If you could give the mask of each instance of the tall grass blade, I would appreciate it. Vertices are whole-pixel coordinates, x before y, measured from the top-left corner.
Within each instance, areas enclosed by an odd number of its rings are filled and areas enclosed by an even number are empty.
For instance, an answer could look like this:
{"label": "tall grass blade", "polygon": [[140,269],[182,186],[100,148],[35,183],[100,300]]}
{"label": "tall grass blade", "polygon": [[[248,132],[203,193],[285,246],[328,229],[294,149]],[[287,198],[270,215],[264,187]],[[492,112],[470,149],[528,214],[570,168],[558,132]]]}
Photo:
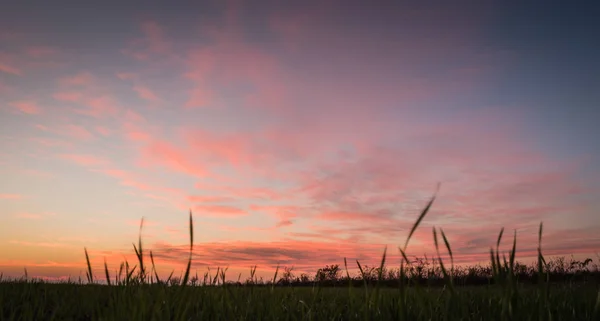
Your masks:
{"label": "tall grass blade", "polygon": [[385,265],[387,249],[387,245],[384,249],[384,251],[379,268],[378,272],[378,276],[376,292],[375,297],[375,302],[379,303],[379,298],[380,288],[383,278],[383,270]]}
{"label": "tall grass blade", "polygon": [[502,227],[500,232],[498,236],[496,246],[498,250],[503,234],[504,230],[504,227]]}
{"label": "tall grass blade", "polygon": [[190,209],[189,218],[189,223],[190,243],[190,253],[189,258],[184,277],[182,281],[182,285],[186,285],[188,281],[191,267],[193,248],[193,223],[192,212]]}
{"label": "tall grass blade", "polygon": [[117,284],[120,284],[121,283],[122,273],[125,266],[125,263],[123,262],[121,262],[119,270],[117,276]]}
{"label": "tall grass blade", "polygon": [[348,279],[350,280],[350,277],[347,264],[347,260],[345,256],[344,259],[344,263],[346,274]]}
{"label": "tall grass blade", "polygon": [[387,249],[387,245],[384,249],[384,252],[381,260],[379,269],[378,274],[378,283],[380,283],[382,281],[383,277],[383,270],[385,265]]}
{"label": "tall grass blade", "polygon": [[104,258],[104,264],[106,280],[108,285],[111,286],[111,283],[108,269],[106,261],[106,258]]}
{"label": "tall grass blade", "polygon": [[273,279],[271,289],[271,291],[273,291],[276,283],[277,282],[277,278],[279,267],[279,263],[276,268],[276,269]]}
{"label": "tall grass blade", "polygon": [[445,234],[443,230],[443,229],[440,228],[440,231],[442,235],[445,245],[450,256],[451,262],[451,263],[452,269],[454,265],[453,260],[453,255],[451,247]]}
{"label": "tall grass blade", "polygon": [[131,284],[133,280],[133,275],[136,269],[137,269],[137,265],[135,265],[127,275],[127,284]]}
{"label": "tall grass blade", "polygon": [[367,279],[363,269],[359,261],[357,259],[356,261],[357,265],[361,274],[361,276],[363,280],[365,287],[366,289],[367,285]]}
{"label": "tall grass blade", "polygon": [[154,252],[150,251],[150,255],[152,267],[156,281],[156,282],[160,284],[161,282],[156,270],[155,263],[153,257],[153,253]]}
{"label": "tall grass blade", "polygon": [[495,266],[497,267],[497,271],[499,275],[500,279],[502,277],[502,273],[501,264],[499,253],[499,245],[500,245],[504,230],[504,227],[502,227],[497,240],[496,246],[495,261],[496,259]]}
{"label": "tall grass blade", "polygon": [[516,238],[517,234],[516,230],[514,230],[513,245],[511,250],[509,264],[510,262],[510,267],[511,275],[513,274],[514,268],[515,259],[516,251]]}
{"label": "tall grass blade", "polygon": [[140,223],[138,239],[138,247],[139,251],[135,251],[138,253],[136,253],[138,258],[140,269],[140,274],[141,282],[143,283],[145,282],[146,272],[144,264],[143,250],[142,245],[142,241],[141,237],[144,220],[143,216]]}
{"label": "tall grass blade", "polygon": [[[451,263],[451,268],[450,270],[448,283],[452,292],[454,292],[454,263],[452,250],[449,242],[443,230],[440,227],[440,231],[446,247],[450,257]],[[441,261],[441,256],[440,259]]]}
{"label": "tall grass blade", "polygon": [[88,277],[88,281],[89,283],[93,283],[93,275],[90,261],[89,256],[87,250],[88,249],[84,247],[85,254],[86,258],[87,267],[88,269],[87,273]]}
{"label": "tall grass blade", "polygon": [[434,201],[439,190],[441,184],[439,183],[438,183],[435,190],[434,194],[426,206],[422,211],[417,220],[413,225],[409,233],[404,246],[402,250],[406,250],[407,247],[410,239],[417,228],[420,224],[421,222],[428,212]]}

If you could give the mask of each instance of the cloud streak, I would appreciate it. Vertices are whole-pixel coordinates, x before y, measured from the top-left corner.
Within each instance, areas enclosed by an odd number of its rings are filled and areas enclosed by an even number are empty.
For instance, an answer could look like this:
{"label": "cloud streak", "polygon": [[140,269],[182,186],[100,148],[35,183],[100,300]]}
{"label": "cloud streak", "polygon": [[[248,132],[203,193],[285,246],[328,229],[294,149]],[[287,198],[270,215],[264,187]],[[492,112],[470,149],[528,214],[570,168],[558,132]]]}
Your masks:
{"label": "cloud streak", "polygon": [[17,102],[12,102],[10,105],[22,113],[32,115],[37,115],[42,113],[42,110],[35,102],[31,101],[15,101]]}
{"label": "cloud streak", "polygon": [[11,75],[20,76],[22,75],[22,71],[19,69],[6,63],[0,62],[0,71]]}

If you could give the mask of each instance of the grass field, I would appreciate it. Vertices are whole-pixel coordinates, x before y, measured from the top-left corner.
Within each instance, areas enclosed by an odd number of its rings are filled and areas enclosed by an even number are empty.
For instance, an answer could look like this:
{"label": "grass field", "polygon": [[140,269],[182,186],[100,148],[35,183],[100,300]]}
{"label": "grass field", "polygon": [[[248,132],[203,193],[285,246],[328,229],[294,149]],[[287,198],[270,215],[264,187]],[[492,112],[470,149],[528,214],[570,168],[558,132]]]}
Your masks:
{"label": "grass field", "polygon": [[322,287],[281,287],[273,289],[265,287],[172,287],[159,285],[117,286],[28,283],[3,283],[0,287],[0,301],[2,305],[1,320],[598,320],[596,303],[597,288],[593,286],[553,286],[548,292],[532,287],[519,288],[515,294],[509,296],[502,288],[490,287],[459,288],[452,292],[448,289],[411,288],[405,291],[387,288],[381,289],[377,297],[375,290]]}
{"label": "grass field", "polygon": [[[599,267],[589,268],[590,260],[559,264],[546,262],[541,249],[543,227],[540,223],[537,265],[528,268],[515,261],[516,235],[514,236],[512,249],[507,253],[501,253],[498,248],[503,235],[503,229],[499,234],[496,248],[490,249],[490,265],[471,276],[471,269],[454,268],[452,249],[442,229],[432,231],[437,253],[432,265],[423,270],[409,260],[405,252],[410,239],[434,201],[435,195],[418,217],[400,251],[403,257],[395,274],[386,269],[386,250],[378,268],[368,270],[356,261],[361,277],[350,277],[346,258],[344,267],[330,266],[320,270],[311,280],[292,279],[278,270],[271,281],[261,283],[252,276],[245,282],[226,282],[226,270],[220,269],[213,275],[207,274],[201,279],[191,275],[193,244],[193,224],[191,212],[189,221],[190,243],[190,256],[187,267],[181,278],[160,279],[156,272],[152,252],[145,252],[140,238],[134,248],[138,261],[134,265],[124,261],[117,275],[111,275],[106,267],[103,277],[109,284],[97,284],[86,249],[85,254],[88,265],[87,281],[53,283],[26,279],[4,279],[0,281],[0,320],[537,320],[600,320]],[[440,248],[448,253],[451,262],[443,262]],[[469,280],[485,280],[474,287]]]}

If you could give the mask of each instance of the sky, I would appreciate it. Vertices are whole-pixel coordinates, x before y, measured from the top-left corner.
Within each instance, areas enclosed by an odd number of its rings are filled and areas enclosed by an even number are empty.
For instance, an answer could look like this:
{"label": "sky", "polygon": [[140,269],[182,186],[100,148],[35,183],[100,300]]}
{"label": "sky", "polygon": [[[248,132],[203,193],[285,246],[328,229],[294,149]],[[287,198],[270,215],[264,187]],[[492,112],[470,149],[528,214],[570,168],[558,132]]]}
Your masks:
{"label": "sky", "polygon": [[137,241],[141,217],[144,247],[153,251],[160,275],[183,269],[189,250],[188,217],[191,210],[194,220],[194,266],[199,272],[228,266],[231,275],[246,274],[254,264],[259,275],[271,276],[277,264],[312,273],[322,266],[357,260],[375,266],[388,245],[389,262],[399,266],[398,246],[403,245],[410,228],[440,183],[435,203],[408,245],[409,256],[434,253],[432,227],[444,228],[459,264],[485,263],[501,228],[506,228],[503,249],[509,249],[513,232],[517,232],[517,257],[524,260],[536,255],[538,224],[544,222],[543,252],[552,255],[596,258],[600,248],[600,145],[594,137],[600,137],[600,61],[600,10],[594,1],[562,4],[521,1],[281,1],[138,1],[89,3],[59,0],[6,2],[0,5],[0,271],[6,276],[22,276],[26,267],[29,275],[51,279],[82,276],[86,246],[95,269],[106,260],[113,271],[123,259],[135,261],[132,243]]}

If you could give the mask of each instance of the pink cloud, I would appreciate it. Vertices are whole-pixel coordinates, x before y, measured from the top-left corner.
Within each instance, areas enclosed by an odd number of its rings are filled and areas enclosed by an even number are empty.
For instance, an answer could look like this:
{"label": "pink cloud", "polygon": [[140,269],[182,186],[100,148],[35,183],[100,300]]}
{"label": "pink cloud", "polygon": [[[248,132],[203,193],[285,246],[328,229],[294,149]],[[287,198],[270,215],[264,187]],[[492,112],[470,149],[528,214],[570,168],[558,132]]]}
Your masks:
{"label": "pink cloud", "polygon": [[111,93],[104,91],[98,86],[91,86],[94,81],[92,75],[86,72],[69,78],[62,79],[60,83],[88,87],[80,91],[67,90],[53,93],[52,97],[58,101],[74,103],[77,106],[72,109],[76,113],[96,118],[102,118],[115,116],[119,114],[121,109],[120,105]]}
{"label": "pink cloud", "polygon": [[276,225],[277,228],[280,228],[293,225],[293,221],[289,220],[281,220],[283,221],[279,221]]}
{"label": "pink cloud", "polygon": [[207,155],[206,161],[222,162],[225,161],[234,166],[244,165],[259,161],[261,155],[256,155],[256,150],[252,151],[252,145],[257,143],[252,141],[253,135],[249,133],[245,134],[216,134],[211,132],[198,130],[188,131],[184,133],[185,139],[188,145],[195,151],[203,150],[208,152],[203,154]]}
{"label": "pink cloud", "polygon": [[322,212],[317,215],[316,218],[328,221],[338,221],[338,223],[342,223],[350,221],[356,221],[362,224],[367,224],[372,225],[375,223],[393,224],[398,222],[390,218],[390,213],[385,213],[382,215],[378,215],[378,213],[374,213],[346,212],[332,211],[334,212]]}
{"label": "pink cloud", "polygon": [[224,218],[233,218],[247,215],[247,212],[239,208],[230,206],[216,205],[195,205],[193,211],[196,215],[217,217]]}
{"label": "pink cloud", "polygon": [[6,63],[0,61],[0,72],[2,72],[18,76],[20,76],[23,74],[21,70],[17,68]]}
{"label": "pink cloud", "polygon": [[291,214],[299,209],[297,206],[281,205],[250,205],[250,209],[256,211],[262,211],[267,212],[274,215],[278,217],[287,217],[285,218],[295,217],[295,214]]}
{"label": "pink cloud", "polygon": [[42,113],[42,111],[40,107],[33,101],[18,101],[10,103],[10,105],[17,109],[24,114],[35,115]]}
{"label": "pink cloud", "polygon": [[[227,197],[231,197],[235,199],[247,199],[270,200],[272,201],[284,199],[286,193],[276,189],[263,187],[249,186],[241,186],[240,181],[236,180],[229,182],[222,178],[220,178],[218,182],[222,184],[210,183],[202,183],[198,182],[195,184],[195,188],[201,190],[214,193],[217,192]],[[263,210],[267,208],[267,206],[261,205],[255,205],[257,209],[255,210]],[[228,183],[234,184],[236,186],[229,185]]]}
{"label": "pink cloud", "polygon": [[140,98],[148,101],[155,102],[159,100],[158,96],[152,91],[148,88],[143,86],[136,86],[132,89],[134,89]]}
{"label": "pink cloud", "polygon": [[152,140],[152,135],[147,127],[149,126],[148,122],[145,117],[138,113],[128,108],[124,113],[124,117],[121,119],[123,120],[121,124],[123,135],[129,140],[133,142],[148,142]]}
{"label": "pink cloud", "polygon": [[298,218],[298,213],[303,211],[302,207],[296,206],[290,206],[264,205],[256,205],[254,204],[249,206],[252,211],[265,212],[274,217],[278,220],[275,227],[282,227],[289,226],[293,225],[293,219]]}
{"label": "pink cloud", "polygon": [[143,155],[151,157],[147,160],[152,160],[153,163],[164,166],[172,170],[200,177],[206,176],[208,172],[206,168],[199,163],[192,160],[181,151],[174,146],[164,141],[155,141],[145,148]]}
{"label": "pink cloud", "polygon": [[233,198],[222,196],[207,196],[191,195],[193,196],[188,196],[188,200],[191,202],[198,203],[203,203],[222,202],[229,202],[233,200]]}
{"label": "pink cloud", "polygon": [[125,124],[124,125],[124,126],[126,134],[125,134],[127,138],[131,141],[138,142],[146,142],[150,140],[151,139],[151,135],[147,132],[139,128],[134,126],[129,123]]}

